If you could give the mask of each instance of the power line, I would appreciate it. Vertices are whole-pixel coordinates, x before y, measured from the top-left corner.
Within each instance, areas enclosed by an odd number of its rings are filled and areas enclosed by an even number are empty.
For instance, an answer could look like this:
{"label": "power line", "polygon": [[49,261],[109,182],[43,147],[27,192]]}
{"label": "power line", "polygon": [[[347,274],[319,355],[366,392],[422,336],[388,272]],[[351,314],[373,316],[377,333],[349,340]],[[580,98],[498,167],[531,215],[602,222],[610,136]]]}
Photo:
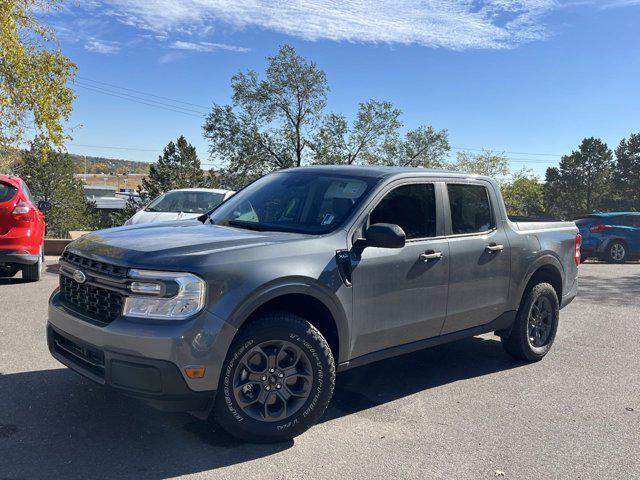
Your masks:
{"label": "power line", "polygon": [[210,107],[207,107],[197,104],[183,101],[142,91],[120,86],[113,84],[109,83],[88,78],[87,77],[77,76],[79,79],[90,82],[114,88],[128,91],[148,96],[166,100],[176,103],[197,107],[208,111]]}
{"label": "power line", "polygon": [[482,149],[478,148],[470,148],[452,147],[452,150],[461,151],[480,151],[480,152],[484,151],[501,152],[512,155],[527,155],[540,156],[561,157],[565,155],[563,154],[538,153],[528,152],[522,152],[508,151],[497,149],[490,149],[486,148]]}
{"label": "power line", "polygon": [[[111,96],[152,107],[158,108],[198,118],[204,118],[205,114],[197,114],[191,113],[187,109],[181,110],[184,107],[173,106],[150,100],[139,99],[139,97],[135,97],[127,94],[116,93],[101,89],[98,87],[89,86],[80,84],[77,84],[79,87],[102,94]],[[195,112],[195,110],[191,110],[191,112]]]}

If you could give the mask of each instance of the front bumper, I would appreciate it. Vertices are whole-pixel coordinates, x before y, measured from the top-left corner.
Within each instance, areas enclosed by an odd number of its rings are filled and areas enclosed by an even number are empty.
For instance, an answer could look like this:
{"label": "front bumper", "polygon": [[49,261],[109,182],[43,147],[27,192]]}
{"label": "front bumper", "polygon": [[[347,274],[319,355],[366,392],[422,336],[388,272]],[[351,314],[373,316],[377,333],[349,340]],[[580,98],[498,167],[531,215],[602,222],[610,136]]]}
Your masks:
{"label": "front bumper", "polygon": [[48,324],[47,329],[47,342],[52,356],[62,363],[83,376],[126,395],[138,398],[164,411],[199,411],[206,410],[209,404],[215,396],[215,392],[194,392],[188,387],[176,365],[170,362],[120,354],[99,349],[65,333]]}
{"label": "front bumper", "polygon": [[[48,343],[51,354],[62,363],[88,378],[126,394],[143,399],[157,407],[171,411],[202,410],[214,395],[226,353],[236,331],[233,327],[205,310],[191,320],[164,322],[120,317],[105,326],[92,323],[88,318],[66,306],[55,291],[49,302]],[[204,378],[192,379],[186,376],[184,369],[190,366],[202,366],[206,369]]]}

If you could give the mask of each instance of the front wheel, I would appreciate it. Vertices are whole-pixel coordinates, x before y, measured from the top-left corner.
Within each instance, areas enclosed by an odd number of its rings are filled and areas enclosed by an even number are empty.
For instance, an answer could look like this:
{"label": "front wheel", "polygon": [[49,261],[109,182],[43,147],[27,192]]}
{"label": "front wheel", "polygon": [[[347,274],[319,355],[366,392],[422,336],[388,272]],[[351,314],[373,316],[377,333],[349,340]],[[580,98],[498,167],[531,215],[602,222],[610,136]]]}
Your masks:
{"label": "front wheel", "polygon": [[613,241],[608,247],[606,253],[606,258],[607,262],[612,263],[620,264],[625,262],[627,258],[627,249],[626,244],[620,241]]}
{"label": "front wheel", "polygon": [[540,283],[528,289],[523,298],[514,323],[508,335],[501,338],[504,349],[512,356],[518,359],[533,362],[541,360],[549,351],[554,341],[559,321],[559,303],[555,289],[549,283]]}
{"label": "front wheel", "polygon": [[214,412],[215,419],[227,432],[243,440],[260,443],[285,441],[299,435],[315,424],[324,412],[332,396],[335,383],[335,363],[330,347],[319,331],[306,320],[287,312],[268,314],[252,322],[240,332],[230,348],[223,366]]}

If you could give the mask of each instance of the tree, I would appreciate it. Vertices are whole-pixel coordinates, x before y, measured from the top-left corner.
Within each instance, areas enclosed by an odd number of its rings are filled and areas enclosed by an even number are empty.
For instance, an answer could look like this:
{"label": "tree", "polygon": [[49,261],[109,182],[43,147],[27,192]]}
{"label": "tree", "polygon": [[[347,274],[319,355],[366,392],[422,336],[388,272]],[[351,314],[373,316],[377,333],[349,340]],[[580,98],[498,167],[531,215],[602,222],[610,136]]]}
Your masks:
{"label": "tree", "polygon": [[359,104],[358,113],[351,124],[344,115],[337,113],[324,114],[328,89],[325,73],[315,64],[299,56],[291,46],[283,45],[276,56],[267,58],[269,63],[263,80],[256,72],[238,73],[232,77],[233,105],[214,105],[203,126],[204,134],[208,141],[211,158],[225,166],[214,175],[210,176],[215,185],[235,189],[264,174],[275,170],[309,164],[372,164],[426,166],[442,166],[449,147],[446,130],[436,131],[431,126],[422,126],[401,135],[401,111],[386,101],[370,100]]}
{"label": "tree", "polygon": [[143,205],[148,201],[148,198],[144,192],[140,192],[140,196],[136,197],[131,195],[127,200],[124,207],[111,213],[109,216],[109,227],[114,227],[121,226],[136,213],[140,210]]}
{"label": "tree", "polygon": [[353,124],[350,129],[346,118],[342,115],[333,113],[326,116],[312,143],[313,155],[313,162],[317,164],[338,164],[379,163],[383,156],[385,144],[394,140],[398,129],[403,125],[399,119],[401,112],[389,102],[383,101],[369,100],[368,102],[360,103],[358,113]]}
{"label": "tree", "polygon": [[545,206],[548,212],[556,216],[569,219],[581,214],[590,213],[597,210],[606,209],[612,201],[612,172],[614,165],[612,152],[602,140],[592,137],[583,140],[578,150],[574,150],[570,155],[563,156],[558,167],[548,168],[546,173],[545,196]]}
{"label": "tree", "polygon": [[167,191],[180,188],[189,188],[205,186],[205,178],[195,148],[187,142],[184,136],[180,136],[176,143],[172,141],[165,147],[157,162],[149,166],[149,175],[142,180],[142,188],[150,198],[154,198]]}
{"label": "tree", "polygon": [[509,166],[508,159],[501,155],[488,150],[484,150],[480,153],[476,154],[462,151],[458,152],[456,162],[453,166],[454,169],[462,172],[488,176],[499,179],[509,174]]}
{"label": "tree", "polygon": [[615,152],[616,160],[614,171],[614,180],[616,192],[621,199],[620,209],[640,210],[640,133],[630,135],[629,139],[622,139],[619,144]]}
{"label": "tree", "polygon": [[446,129],[437,131],[431,126],[421,126],[407,132],[402,139],[398,136],[392,137],[390,141],[385,142],[383,146],[383,159],[379,161],[372,160],[371,163],[379,163],[392,166],[419,167],[430,168],[443,168],[447,166],[446,157],[450,150],[450,146],[448,140],[448,133]]}
{"label": "tree", "polygon": [[24,143],[28,126],[34,126],[42,152],[46,153],[51,145],[62,147],[65,137],[62,123],[69,119],[74,95],[68,83],[75,78],[76,66],[60,51],[53,31],[38,21],[38,16],[59,6],[59,0],[1,0],[0,5],[0,151],[9,152],[16,152],[19,145]]}
{"label": "tree", "polygon": [[315,64],[298,55],[293,47],[284,44],[276,56],[266,58],[269,63],[263,80],[252,70],[246,73],[240,72],[232,77],[231,84],[233,92],[232,105],[214,105],[203,126],[204,136],[210,141],[210,152],[213,157],[226,163],[228,168],[234,173],[259,174],[278,169],[302,165],[307,155],[310,136],[309,131],[319,123],[325,105],[328,88],[325,73]]}
{"label": "tree", "polygon": [[544,187],[540,182],[538,177],[524,169],[519,172],[514,173],[510,181],[503,184],[501,188],[503,198],[509,215],[530,216],[541,216],[545,214],[544,205]]}
{"label": "tree", "polygon": [[57,151],[45,151],[42,143],[34,142],[30,150],[23,153],[21,160],[15,167],[16,173],[25,180],[34,197],[50,202],[52,210],[46,215],[47,229],[47,235],[56,238],[67,238],[70,230],[94,230],[98,224],[98,217],[94,204],[86,199],[82,182],[74,176],[74,165],[72,159],[67,154]]}

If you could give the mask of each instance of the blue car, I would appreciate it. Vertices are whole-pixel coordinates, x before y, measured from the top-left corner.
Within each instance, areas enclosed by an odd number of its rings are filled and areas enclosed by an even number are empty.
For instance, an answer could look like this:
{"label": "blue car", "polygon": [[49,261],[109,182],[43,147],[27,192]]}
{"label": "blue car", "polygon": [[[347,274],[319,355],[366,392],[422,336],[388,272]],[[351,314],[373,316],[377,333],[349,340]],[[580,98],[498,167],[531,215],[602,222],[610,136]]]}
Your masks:
{"label": "blue car", "polygon": [[583,260],[590,257],[596,257],[611,263],[621,263],[634,258],[640,257],[640,212],[612,212],[610,213],[596,213],[577,218],[575,222],[579,229],[582,236],[581,255]]}

